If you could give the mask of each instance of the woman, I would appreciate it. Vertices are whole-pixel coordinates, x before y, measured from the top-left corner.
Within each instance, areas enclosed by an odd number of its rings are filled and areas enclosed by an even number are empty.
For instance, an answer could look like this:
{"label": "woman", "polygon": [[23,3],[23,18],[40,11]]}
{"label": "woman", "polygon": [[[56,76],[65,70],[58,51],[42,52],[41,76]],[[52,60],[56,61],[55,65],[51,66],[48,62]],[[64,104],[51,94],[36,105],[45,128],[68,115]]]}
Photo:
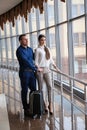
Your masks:
{"label": "woman", "polygon": [[49,112],[51,115],[53,114],[53,110],[52,95],[52,83],[51,78],[50,71],[49,67],[51,63],[54,67],[55,67],[58,72],[59,70],[55,64],[51,56],[51,54],[49,48],[44,44],[46,44],[45,40],[46,42],[46,38],[45,36],[41,34],[40,36],[39,34],[38,40],[39,44],[37,49],[35,51],[35,64],[37,67],[42,69],[42,72],[37,72],[37,77],[39,90],[42,90],[43,84],[43,78],[45,82],[47,87],[48,97],[49,106],[48,107],[45,103],[45,113],[46,111],[47,113],[49,108]]}

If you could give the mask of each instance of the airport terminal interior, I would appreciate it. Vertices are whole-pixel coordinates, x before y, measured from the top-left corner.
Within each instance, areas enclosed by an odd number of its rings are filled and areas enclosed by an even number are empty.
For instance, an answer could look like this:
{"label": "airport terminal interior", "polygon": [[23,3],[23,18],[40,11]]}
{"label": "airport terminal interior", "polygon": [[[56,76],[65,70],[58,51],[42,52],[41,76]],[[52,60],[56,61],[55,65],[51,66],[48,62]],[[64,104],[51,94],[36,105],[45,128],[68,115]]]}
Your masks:
{"label": "airport terminal interior", "polygon": [[[87,70],[87,0],[0,0],[0,130],[87,130]],[[44,34],[46,37],[46,44],[50,49],[51,54],[54,61],[58,67],[62,71],[58,72],[51,66],[50,66],[52,85],[53,109],[53,115],[50,115],[49,112],[42,115],[40,119],[38,116],[35,118],[29,117],[25,117],[23,108],[21,100],[21,88],[19,76],[19,64],[16,55],[16,51],[20,44],[18,39],[20,34],[26,34],[27,36],[29,45],[35,53],[35,50],[38,46],[38,38],[39,34]],[[48,103],[47,87],[44,81],[43,88],[43,96]],[[29,103],[29,93],[27,97]],[[31,91],[29,89],[28,93]],[[38,90],[38,83],[37,88]]]}

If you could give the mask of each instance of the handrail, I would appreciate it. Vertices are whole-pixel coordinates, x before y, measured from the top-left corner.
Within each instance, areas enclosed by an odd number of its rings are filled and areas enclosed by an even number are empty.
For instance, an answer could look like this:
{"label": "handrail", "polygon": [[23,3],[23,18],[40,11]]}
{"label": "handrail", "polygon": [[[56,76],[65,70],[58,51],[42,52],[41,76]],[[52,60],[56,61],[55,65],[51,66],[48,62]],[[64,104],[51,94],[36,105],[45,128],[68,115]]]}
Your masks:
{"label": "handrail", "polygon": [[87,86],[87,83],[74,77],[73,77],[62,72],[59,72],[53,69],[50,69],[55,72],[63,75],[66,76],[66,77],[76,81],[82,83],[80,84],[85,84],[83,85]]}
{"label": "handrail", "polygon": [[[74,117],[73,119],[74,115],[74,107],[76,107],[76,109],[77,109],[84,114],[85,122],[85,129],[87,130],[87,86],[86,88],[87,84],[87,83],[76,78],[66,74],[60,71],[57,71],[51,68],[52,74],[53,77],[54,75],[53,72],[55,72],[62,75],[63,76],[67,77],[68,78],[69,78],[70,83],[69,81],[70,87],[70,96],[71,110],[71,116],[72,124],[71,122],[72,128],[72,130],[73,130],[74,126]],[[84,104],[85,102],[84,106],[84,110],[81,109],[83,108],[79,109],[81,108],[77,105],[76,104],[74,101],[75,101],[74,98],[75,100],[74,96],[73,81],[76,81],[84,85]],[[61,95],[60,93],[61,99],[61,114],[62,112],[61,119],[61,123],[63,127],[64,125],[64,118],[63,103],[63,96],[64,98],[63,89],[63,83],[61,79],[61,75],[60,78],[61,81],[60,84],[61,82],[60,87],[60,91]],[[53,78],[53,86],[54,84],[54,77]],[[66,96],[65,98],[68,100]],[[54,92],[54,87],[53,90]]]}

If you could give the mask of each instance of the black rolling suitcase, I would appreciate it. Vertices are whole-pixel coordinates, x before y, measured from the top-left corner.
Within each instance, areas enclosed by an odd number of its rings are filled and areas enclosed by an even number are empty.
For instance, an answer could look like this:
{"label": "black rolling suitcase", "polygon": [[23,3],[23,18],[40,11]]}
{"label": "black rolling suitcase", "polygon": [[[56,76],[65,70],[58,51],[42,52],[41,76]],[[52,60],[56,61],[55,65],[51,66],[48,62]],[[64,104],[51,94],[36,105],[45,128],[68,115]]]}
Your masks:
{"label": "black rolling suitcase", "polygon": [[44,112],[44,106],[43,95],[42,91],[38,90],[35,91],[30,94],[29,105],[30,103],[30,115],[34,118],[38,117],[41,118],[41,117]]}

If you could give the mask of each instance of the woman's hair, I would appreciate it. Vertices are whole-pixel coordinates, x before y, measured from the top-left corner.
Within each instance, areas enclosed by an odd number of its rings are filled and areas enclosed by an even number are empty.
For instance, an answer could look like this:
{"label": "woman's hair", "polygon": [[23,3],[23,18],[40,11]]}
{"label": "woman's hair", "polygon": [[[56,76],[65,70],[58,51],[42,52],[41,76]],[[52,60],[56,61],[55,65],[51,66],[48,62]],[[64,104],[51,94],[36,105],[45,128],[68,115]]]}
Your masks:
{"label": "woman's hair", "polygon": [[[44,49],[46,53],[46,58],[47,60],[50,59],[50,53],[48,48],[44,45]],[[38,38],[38,40],[39,42],[42,37],[46,38],[46,36],[42,34],[40,34]]]}

